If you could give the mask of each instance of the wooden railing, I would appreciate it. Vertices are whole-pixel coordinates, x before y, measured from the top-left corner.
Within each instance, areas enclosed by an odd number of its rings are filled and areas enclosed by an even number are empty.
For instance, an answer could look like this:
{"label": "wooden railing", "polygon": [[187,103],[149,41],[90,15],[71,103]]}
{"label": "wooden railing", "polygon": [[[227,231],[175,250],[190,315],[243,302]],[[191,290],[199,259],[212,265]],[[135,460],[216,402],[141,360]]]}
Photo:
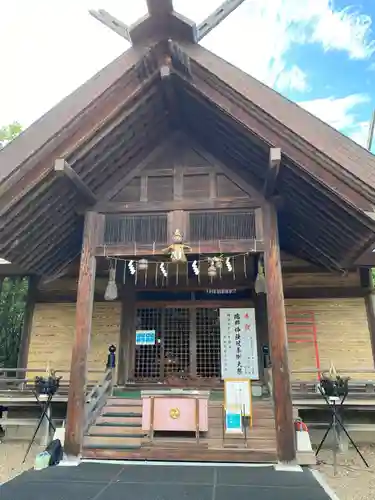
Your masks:
{"label": "wooden railing", "polygon": [[107,368],[103,377],[101,381],[96,385],[92,389],[86,398],[85,419],[83,428],[85,434],[99,414],[101,410],[106,403],[108,398],[112,394],[113,384],[113,380],[114,368]]}
{"label": "wooden railing", "polygon": [[[0,368],[0,392],[3,391],[20,392],[25,393],[30,392],[34,386],[35,376],[40,375],[46,372],[45,366],[44,368]],[[58,369],[54,371],[58,377],[62,376],[58,393],[64,395],[68,394],[70,370],[60,370]],[[98,377],[99,374],[103,374],[103,370],[88,370],[88,376],[87,389],[91,389]]]}
{"label": "wooden railing", "polygon": [[[349,395],[359,398],[375,398],[375,368],[365,368],[347,369],[339,367],[341,368],[336,368],[338,374],[344,377],[349,377]],[[329,373],[330,369],[328,368],[311,369],[293,370],[292,369],[291,374],[298,374],[302,377],[291,381],[293,396],[298,397],[313,396],[319,394],[317,387],[320,377]],[[304,374],[307,375],[316,374],[316,381],[303,379]],[[370,375],[371,377],[365,376],[362,378],[351,379],[352,374],[361,376],[361,374],[366,375]]]}

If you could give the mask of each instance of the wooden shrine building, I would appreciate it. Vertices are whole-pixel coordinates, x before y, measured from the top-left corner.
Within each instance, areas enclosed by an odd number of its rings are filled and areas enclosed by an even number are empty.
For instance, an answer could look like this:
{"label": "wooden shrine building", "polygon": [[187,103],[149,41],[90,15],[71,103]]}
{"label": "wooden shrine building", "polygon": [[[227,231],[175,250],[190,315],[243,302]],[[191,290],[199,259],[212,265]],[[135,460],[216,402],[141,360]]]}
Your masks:
{"label": "wooden shrine building", "polygon": [[[261,392],[267,377],[267,352],[272,362],[274,433],[275,460],[290,462],[296,459],[291,383],[304,369],[312,372],[304,378],[315,381],[318,371],[333,363],[340,369],[374,368],[375,344],[374,290],[369,269],[375,265],[375,156],[287,99],[200,46],[198,41],[240,2],[224,2],[224,6],[198,26],[173,11],[172,0],[147,0],[149,15],[130,28],[112,21],[112,28],[132,42],[132,47],[56,106],[0,152],[0,256],[33,278],[19,366],[30,369],[48,365],[57,370],[70,370],[65,447],[70,454],[79,455],[84,447],[86,386],[88,369],[104,370],[109,344],[117,347],[116,385],[124,390],[176,388],[222,390],[225,369],[234,378],[223,345],[231,335],[225,317],[254,314],[254,324],[240,324],[256,331],[255,344],[234,355],[238,377],[250,377]],[[269,408],[260,398],[254,398],[254,433]],[[86,456],[120,457],[122,453],[97,452]],[[95,15],[110,24],[103,12]]]}

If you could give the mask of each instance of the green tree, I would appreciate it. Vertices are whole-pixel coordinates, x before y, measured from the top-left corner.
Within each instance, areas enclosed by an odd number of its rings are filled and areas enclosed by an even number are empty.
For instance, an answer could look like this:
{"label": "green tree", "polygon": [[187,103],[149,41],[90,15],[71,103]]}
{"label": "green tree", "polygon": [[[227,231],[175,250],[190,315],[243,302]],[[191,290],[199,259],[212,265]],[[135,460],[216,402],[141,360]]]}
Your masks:
{"label": "green tree", "polygon": [[[20,277],[7,277],[0,282],[0,367],[4,367],[13,368],[17,366],[18,357],[24,321],[24,317],[29,280],[28,278]],[[21,126],[18,122],[14,122],[6,126],[0,127],[0,149],[2,148],[23,131]]]}
{"label": "green tree", "polygon": [[16,121],[14,121],[14,122],[8,125],[0,127],[0,149],[3,147],[21,133],[22,129],[22,126]]}
{"label": "green tree", "polygon": [[8,277],[3,280],[0,296],[0,367],[15,368],[17,365],[18,357],[24,322],[24,317],[29,281],[28,277]]}

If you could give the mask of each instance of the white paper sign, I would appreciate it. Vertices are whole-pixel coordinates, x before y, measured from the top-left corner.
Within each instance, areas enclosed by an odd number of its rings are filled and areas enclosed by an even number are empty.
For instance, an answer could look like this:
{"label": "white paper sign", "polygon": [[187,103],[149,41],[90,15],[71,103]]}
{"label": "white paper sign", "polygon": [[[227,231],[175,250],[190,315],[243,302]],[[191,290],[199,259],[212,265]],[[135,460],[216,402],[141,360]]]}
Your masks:
{"label": "white paper sign", "polygon": [[255,316],[255,310],[251,308],[221,308],[220,313],[221,356],[221,375],[222,379],[231,378],[247,378],[253,380],[259,380],[259,374],[257,344]]}
{"label": "white paper sign", "polygon": [[242,412],[242,415],[247,416],[251,416],[251,388],[249,380],[225,380],[225,409],[227,413],[235,413]]}

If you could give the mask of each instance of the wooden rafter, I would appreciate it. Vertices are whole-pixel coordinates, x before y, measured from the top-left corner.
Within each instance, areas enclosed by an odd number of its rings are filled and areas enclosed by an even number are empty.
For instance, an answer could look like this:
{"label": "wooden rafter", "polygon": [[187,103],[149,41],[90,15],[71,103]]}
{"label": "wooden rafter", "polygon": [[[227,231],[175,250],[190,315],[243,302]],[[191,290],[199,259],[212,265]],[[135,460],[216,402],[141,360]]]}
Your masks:
{"label": "wooden rafter", "polygon": [[59,158],[55,160],[54,169],[55,173],[60,176],[67,178],[72,184],[78,193],[86,200],[89,205],[94,205],[98,201],[95,195],[76,172],[73,169],[64,158]]}
{"label": "wooden rafter", "polygon": [[266,176],[263,189],[263,193],[266,199],[271,198],[275,194],[278,175],[279,175],[281,162],[281,148],[270,148],[269,159],[269,167]]}

